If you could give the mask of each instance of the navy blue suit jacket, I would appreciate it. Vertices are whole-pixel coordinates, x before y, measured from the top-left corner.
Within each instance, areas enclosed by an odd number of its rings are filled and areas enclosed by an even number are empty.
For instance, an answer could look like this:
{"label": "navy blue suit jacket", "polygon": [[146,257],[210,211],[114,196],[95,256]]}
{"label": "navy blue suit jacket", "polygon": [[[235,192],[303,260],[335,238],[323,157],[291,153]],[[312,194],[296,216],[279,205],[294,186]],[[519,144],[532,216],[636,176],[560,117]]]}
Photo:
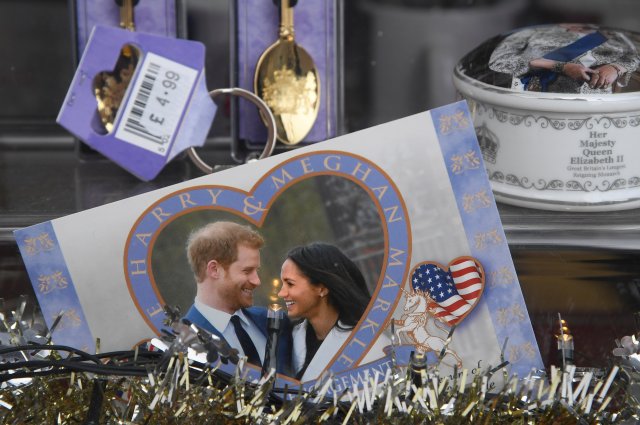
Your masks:
{"label": "navy blue suit jacket", "polygon": [[[277,361],[276,372],[291,376],[291,352],[292,348],[291,329],[290,322],[285,314],[280,331],[278,341]],[[267,308],[255,306],[241,310],[247,316],[266,337],[268,337],[267,330]],[[225,341],[226,340],[220,331],[216,328],[192,305],[188,312],[184,317],[197,326],[210,332]]]}

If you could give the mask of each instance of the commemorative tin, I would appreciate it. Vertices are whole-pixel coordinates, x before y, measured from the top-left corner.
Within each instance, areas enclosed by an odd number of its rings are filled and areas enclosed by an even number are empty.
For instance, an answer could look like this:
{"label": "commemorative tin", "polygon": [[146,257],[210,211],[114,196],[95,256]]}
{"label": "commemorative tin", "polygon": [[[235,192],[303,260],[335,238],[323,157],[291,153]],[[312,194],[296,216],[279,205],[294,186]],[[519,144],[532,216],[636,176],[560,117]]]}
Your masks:
{"label": "commemorative tin", "polygon": [[640,41],[638,33],[586,24],[556,24],[522,28],[490,38],[461,59],[455,68],[453,80],[459,95],[468,101],[474,120],[474,124],[494,193],[498,201],[515,205],[552,210],[583,210],[600,211],[630,209],[640,206],[640,84],[638,45]]}

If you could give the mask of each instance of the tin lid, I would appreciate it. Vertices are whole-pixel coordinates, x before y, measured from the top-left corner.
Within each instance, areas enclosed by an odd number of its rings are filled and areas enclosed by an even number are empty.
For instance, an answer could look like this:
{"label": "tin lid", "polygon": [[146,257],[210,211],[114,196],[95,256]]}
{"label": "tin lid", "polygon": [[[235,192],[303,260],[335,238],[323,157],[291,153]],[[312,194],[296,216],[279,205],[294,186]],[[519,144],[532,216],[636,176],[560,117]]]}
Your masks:
{"label": "tin lid", "polygon": [[610,94],[636,92],[640,90],[640,33],[588,24],[554,24],[526,27],[498,35],[484,42],[461,59],[456,68],[456,77],[464,76],[492,86],[517,92],[529,92],[577,94]]}

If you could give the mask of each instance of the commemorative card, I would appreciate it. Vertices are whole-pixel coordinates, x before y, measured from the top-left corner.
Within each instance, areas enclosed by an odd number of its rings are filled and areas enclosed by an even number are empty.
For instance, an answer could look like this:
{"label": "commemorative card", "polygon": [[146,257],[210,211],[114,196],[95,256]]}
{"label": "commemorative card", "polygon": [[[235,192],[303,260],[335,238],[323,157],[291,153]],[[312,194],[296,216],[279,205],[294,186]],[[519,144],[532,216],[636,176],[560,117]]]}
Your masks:
{"label": "commemorative card", "polygon": [[[54,341],[92,352],[99,337],[102,351],[129,349],[140,341],[160,336],[165,325],[165,305],[179,308],[185,314],[195,302],[196,281],[187,259],[186,246],[191,233],[212,222],[230,221],[253,227],[266,241],[260,252],[259,284],[253,294],[254,307],[291,304],[281,297],[283,265],[291,248],[319,241],[339,248],[361,272],[367,285],[368,302],[354,325],[341,330],[339,339],[324,338],[302,379],[278,374],[278,384],[308,387],[328,376],[333,380],[333,391],[342,391],[376,375],[385,375],[392,365],[406,365],[411,352],[421,351],[447,375],[467,369],[469,379],[507,360],[509,372],[522,376],[543,366],[466,104],[459,102],[382,125],[16,231],[15,236],[48,326],[62,312],[63,316],[53,335]],[[260,367],[248,366],[255,379],[260,377]],[[299,356],[295,341],[290,348],[293,357]],[[491,385],[501,385],[499,375]],[[220,366],[233,371],[233,364]]]}

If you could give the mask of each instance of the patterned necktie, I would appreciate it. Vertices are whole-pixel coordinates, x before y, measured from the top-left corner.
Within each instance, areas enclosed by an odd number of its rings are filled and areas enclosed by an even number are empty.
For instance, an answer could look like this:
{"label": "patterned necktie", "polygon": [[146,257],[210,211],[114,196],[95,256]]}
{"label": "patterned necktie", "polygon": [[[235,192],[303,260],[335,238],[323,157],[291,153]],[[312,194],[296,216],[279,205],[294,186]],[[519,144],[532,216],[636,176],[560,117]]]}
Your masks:
{"label": "patterned necktie", "polygon": [[261,366],[260,358],[256,348],[246,330],[242,327],[241,323],[241,319],[237,315],[231,316],[231,322],[234,326],[235,332],[244,352],[248,359],[249,363],[259,366]]}

